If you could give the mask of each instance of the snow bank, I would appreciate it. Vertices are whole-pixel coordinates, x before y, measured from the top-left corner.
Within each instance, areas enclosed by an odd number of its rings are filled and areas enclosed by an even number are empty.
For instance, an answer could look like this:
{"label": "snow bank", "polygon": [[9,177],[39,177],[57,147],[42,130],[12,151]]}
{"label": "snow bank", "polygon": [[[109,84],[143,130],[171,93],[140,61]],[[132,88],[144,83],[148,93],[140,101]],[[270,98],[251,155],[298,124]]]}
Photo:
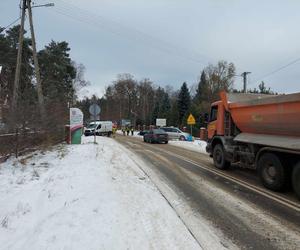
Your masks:
{"label": "snow bank", "polygon": [[207,145],[206,141],[204,141],[196,139],[192,142],[186,141],[171,141],[170,139],[169,144],[171,145],[184,148],[190,150],[192,150],[198,152],[207,154],[206,153],[206,145]]}
{"label": "snow bank", "polygon": [[98,145],[92,144],[93,137],[85,137],[83,145],[62,145],[47,153],[37,153],[17,161],[12,159],[0,166],[0,249],[162,249],[199,249],[199,246],[172,209],[160,194],[157,189],[116,142],[112,139],[104,137],[97,137]]}

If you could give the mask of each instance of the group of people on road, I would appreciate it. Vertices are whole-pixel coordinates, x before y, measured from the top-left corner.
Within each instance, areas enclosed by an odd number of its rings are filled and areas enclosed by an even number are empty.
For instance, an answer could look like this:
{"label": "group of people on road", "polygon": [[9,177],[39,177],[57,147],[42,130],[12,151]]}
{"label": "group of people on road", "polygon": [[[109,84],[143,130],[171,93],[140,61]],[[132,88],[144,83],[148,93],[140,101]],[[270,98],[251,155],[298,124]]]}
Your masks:
{"label": "group of people on road", "polygon": [[132,137],[134,134],[134,128],[132,127],[124,127],[126,128],[122,128],[123,135],[125,136],[127,134],[128,137],[131,131],[131,133]]}

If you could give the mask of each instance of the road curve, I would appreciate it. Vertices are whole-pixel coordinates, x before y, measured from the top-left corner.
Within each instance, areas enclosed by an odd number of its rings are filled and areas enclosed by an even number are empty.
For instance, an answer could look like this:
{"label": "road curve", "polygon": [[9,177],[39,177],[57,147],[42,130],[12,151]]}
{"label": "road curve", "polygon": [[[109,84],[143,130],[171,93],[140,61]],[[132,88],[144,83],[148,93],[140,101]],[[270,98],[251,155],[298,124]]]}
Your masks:
{"label": "road curve", "polygon": [[143,170],[154,178],[159,189],[167,190],[164,194],[167,199],[196,238],[204,249],[210,249],[214,248],[203,237],[200,230],[213,230],[218,237],[221,245],[225,248],[236,246],[241,249],[299,249],[300,243],[300,203],[291,193],[283,194],[278,194],[265,189],[260,185],[255,174],[251,171],[233,168],[225,172],[217,170],[212,166],[211,159],[206,155],[169,145],[151,144],[145,143],[139,138],[117,135],[115,139],[145,162]]}

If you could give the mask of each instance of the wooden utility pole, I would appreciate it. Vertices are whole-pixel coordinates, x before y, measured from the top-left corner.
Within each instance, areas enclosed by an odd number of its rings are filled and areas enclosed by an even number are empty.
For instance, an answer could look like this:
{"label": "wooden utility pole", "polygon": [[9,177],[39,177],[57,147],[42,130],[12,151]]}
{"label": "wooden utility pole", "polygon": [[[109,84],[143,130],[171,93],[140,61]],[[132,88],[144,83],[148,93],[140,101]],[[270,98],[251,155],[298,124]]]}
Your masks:
{"label": "wooden utility pole", "polygon": [[36,45],[34,29],[33,22],[32,13],[31,0],[27,0],[27,6],[28,10],[30,27],[31,33],[32,43],[33,55],[35,70],[36,79],[37,83],[37,88],[39,107],[41,116],[43,121],[45,121],[46,115],[45,107],[41,81],[40,70],[37,56],[37,52]]}
{"label": "wooden utility pole", "polygon": [[247,75],[251,73],[252,72],[244,72],[240,75],[243,77],[243,92],[246,93],[247,91]]}
{"label": "wooden utility pole", "polygon": [[24,33],[24,28],[26,7],[26,0],[23,0],[21,9],[22,9],[21,19],[21,23],[19,35],[18,46],[18,51],[16,67],[14,83],[13,89],[13,93],[12,106],[13,112],[15,111],[17,107],[18,93],[20,77],[21,70],[22,54],[23,47]]}

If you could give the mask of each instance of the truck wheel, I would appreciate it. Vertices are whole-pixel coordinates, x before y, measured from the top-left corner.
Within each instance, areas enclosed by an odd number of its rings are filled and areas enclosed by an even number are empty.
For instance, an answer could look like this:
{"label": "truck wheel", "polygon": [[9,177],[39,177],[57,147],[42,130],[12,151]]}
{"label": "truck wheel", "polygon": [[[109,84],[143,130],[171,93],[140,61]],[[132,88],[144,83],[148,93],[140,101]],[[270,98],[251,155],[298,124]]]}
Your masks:
{"label": "truck wheel", "polygon": [[213,150],[213,159],[215,167],[219,169],[226,169],[230,166],[230,162],[226,161],[225,158],[225,154],[223,146],[220,144],[216,144]]}
{"label": "truck wheel", "polygon": [[293,171],[292,176],[292,180],[293,188],[295,192],[299,199],[300,199],[300,162],[298,162],[294,168]]}
{"label": "truck wheel", "polygon": [[258,167],[259,175],[263,185],[268,188],[274,191],[282,191],[286,186],[288,176],[278,156],[273,153],[265,153],[259,158],[258,163]]}

